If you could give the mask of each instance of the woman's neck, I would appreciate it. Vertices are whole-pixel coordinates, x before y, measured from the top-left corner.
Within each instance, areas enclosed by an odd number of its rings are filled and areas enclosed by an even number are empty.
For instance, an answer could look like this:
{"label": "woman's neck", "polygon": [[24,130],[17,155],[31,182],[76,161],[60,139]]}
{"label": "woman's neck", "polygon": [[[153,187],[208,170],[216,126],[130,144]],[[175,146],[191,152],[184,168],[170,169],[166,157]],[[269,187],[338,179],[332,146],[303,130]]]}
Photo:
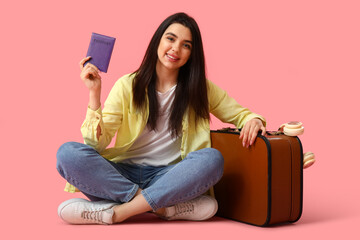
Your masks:
{"label": "woman's neck", "polygon": [[156,90],[162,93],[167,91],[172,87],[177,84],[177,79],[179,71],[179,69],[175,70],[170,70],[164,67],[159,64],[158,63],[156,67],[157,79],[156,86]]}

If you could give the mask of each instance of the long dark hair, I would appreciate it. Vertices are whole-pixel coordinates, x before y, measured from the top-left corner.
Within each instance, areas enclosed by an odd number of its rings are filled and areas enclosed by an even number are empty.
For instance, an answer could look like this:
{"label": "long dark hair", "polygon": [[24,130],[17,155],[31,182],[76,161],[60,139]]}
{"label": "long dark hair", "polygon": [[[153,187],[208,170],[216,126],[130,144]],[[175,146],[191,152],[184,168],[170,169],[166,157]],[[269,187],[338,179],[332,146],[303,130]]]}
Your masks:
{"label": "long dark hair", "polygon": [[173,23],[179,23],[190,29],[192,36],[192,48],[190,56],[187,62],[179,70],[177,86],[175,92],[175,98],[171,108],[171,112],[169,122],[169,126],[172,136],[180,136],[182,125],[182,121],[184,114],[188,108],[193,110],[195,114],[195,125],[199,118],[210,119],[208,102],[207,89],[205,70],[205,61],[202,40],[199,28],[195,20],[191,17],[184,13],[177,13],[165,19],[160,25],[153,36],[150,42],[140,67],[134,72],[135,76],[133,84],[133,102],[137,109],[146,110],[146,91],[149,101],[149,114],[148,123],[151,129],[156,131],[156,124],[158,117],[158,102],[156,92],[156,64],[158,59],[157,50],[161,39],[166,29]]}

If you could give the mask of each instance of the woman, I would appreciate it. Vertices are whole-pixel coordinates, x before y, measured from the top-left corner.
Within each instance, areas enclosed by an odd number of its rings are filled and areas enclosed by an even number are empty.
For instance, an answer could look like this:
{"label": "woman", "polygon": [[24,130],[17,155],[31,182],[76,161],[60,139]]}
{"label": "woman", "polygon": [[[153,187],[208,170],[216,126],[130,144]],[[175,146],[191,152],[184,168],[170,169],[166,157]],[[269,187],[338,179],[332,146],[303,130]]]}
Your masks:
{"label": "woman", "polygon": [[[134,215],[150,211],[167,220],[203,220],[211,218],[217,212],[217,202],[213,197],[203,194],[221,178],[223,170],[223,159],[220,152],[211,148],[209,120],[211,112],[221,120],[243,128],[240,137],[245,147],[252,145],[259,130],[265,133],[265,120],[260,116],[239,105],[223,91],[205,78],[205,63],[201,35],[196,21],[184,13],[177,13],[167,18],[159,27],[152,38],[139,69],[134,72],[119,79],[111,90],[102,111],[100,102],[101,80],[98,69],[90,63],[83,67],[89,56],[80,61],[81,77],[90,92],[89,104],[85,121],[81,128],[85,144],[70,142],[62,145],[57,154],[57,170],[68,182],[65,190],[71,192],[81,190],[91,201],[83,199],[71,199],[62,203],[58,209],[58,214],[64,221],[74,224],[108,224],[119,223]],[[106,148],[116,133],[115,148]]]}

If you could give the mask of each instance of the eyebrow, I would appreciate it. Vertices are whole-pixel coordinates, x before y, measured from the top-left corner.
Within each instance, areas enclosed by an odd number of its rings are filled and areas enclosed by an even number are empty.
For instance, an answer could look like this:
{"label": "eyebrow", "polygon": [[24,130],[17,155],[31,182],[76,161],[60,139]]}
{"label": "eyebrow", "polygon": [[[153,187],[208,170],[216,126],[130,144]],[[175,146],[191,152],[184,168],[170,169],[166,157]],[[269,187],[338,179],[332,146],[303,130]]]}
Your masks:
{"label": "eyebrow", "polygon": [[[178,36],[171,32],[169,32],[164,35],[170,35],[174,37],[178,38]],[[192,43],[192,41],[188,40],[184,40],[185,42],[193,44]]]}

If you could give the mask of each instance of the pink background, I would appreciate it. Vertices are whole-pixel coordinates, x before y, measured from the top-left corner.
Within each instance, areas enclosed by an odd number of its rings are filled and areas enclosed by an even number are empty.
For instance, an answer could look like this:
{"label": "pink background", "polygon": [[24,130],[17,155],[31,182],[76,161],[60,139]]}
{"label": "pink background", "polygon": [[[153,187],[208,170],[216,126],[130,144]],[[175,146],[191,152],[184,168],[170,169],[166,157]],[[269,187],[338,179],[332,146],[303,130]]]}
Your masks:
{"label": "pink background", "polygon": [[[124,239],[192,239],[199,237],[203,239],[303,239],[310,237],[322,237],[351,239],[359,236],[360,208],[359,169],[360,165],[358,141],[360,60],[359,1],[308,1],[229,1],[198,1],[192,0],[170,1],[44,1],[6,1],[0,8],[1,36],[0,52],[1,80],[2,84],[0,97],[2,105],[1,118],[1,220],[2,237],[11,233],[11,239],[21,239],[35,235],[39,239],[103,239],[107,238]],[[64,182],[55,169],[57,148],[65,141],[81,141],[80,126],[84,118],[89,94],[79,77],[78,62],[85,56],[92,31],[117,38],[108,74],[103,74],[103,102],[114,83],[119,77],[136,69],[140,63],[151,36],[161,22],[169,15],[184,10],[196,19],[202,32],[206,56],[208,78],[223,88],[241,104],[266,117],[269,130],[276,130],[280,124],[292,120],[302,121],[305,127],[305,134],[300,137],[305,151],[314,151],[317,161],[315,165],[304,171],[304,209],[302,218],[296,224],[267,228],[260,228],[215,217],[207,222],[165,222],[147,215],[137,217],[123,224],[106,227],[100,226],[73,226],[65,224],[57,216],[57,206],[66,199],[83,196],[79,194],[73,195],[63,192]],[[225,125],[213,120],[213,128],[219,128]]]}

